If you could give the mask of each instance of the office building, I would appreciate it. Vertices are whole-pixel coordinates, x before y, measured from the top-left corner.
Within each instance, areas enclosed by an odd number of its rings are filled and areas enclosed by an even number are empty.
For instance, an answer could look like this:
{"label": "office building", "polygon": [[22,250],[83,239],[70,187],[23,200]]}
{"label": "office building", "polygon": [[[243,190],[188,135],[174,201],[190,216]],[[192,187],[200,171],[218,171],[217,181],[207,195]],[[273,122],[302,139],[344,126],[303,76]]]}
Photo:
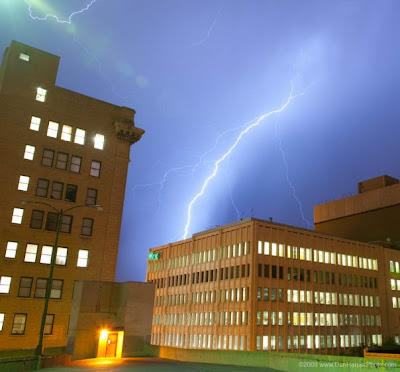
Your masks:
{"label": "office building", "polygon": [[[119,107],[60,87],[55,85],[59,61],[59,57],[20,43],[13,41],[4,53],[0,74],[1,175],[0,192],[0,306],[0,349],[33,349],[37,346],[52,252],[55,242],[58,212],[63,211],[57,248],[55,266],[48,310],[45,322],[44,347],[65,347],[74,286],[74,282],[83,280],[114,281],[126,179],[128,169],[130,146],[141,138],[144,131],[135,127],[134,118],[135,111],[125,107]],[[101,208],[90,208],[85,205],[101,205]]]}
{"label": "office building", "polygon": [[147,280],[156,284],[152,332],[152,344],[184,348],[203,349],[298,352],[329,354],[350,354],[352,346],[380,344],[389,337],[399,339],[400,331],[399,315],[400,307],[400,252],[386,247],[342,238],[311,230],[251,218],[195,234],[189,239],[150,249],[147,270]]}

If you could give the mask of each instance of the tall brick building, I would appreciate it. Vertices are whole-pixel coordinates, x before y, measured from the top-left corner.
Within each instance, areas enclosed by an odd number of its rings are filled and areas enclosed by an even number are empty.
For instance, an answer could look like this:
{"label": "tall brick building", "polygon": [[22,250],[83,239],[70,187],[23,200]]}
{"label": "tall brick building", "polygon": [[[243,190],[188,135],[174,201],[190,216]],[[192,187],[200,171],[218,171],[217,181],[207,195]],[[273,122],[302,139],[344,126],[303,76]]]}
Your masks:
{"label": "tall brick building", "polygon": [[[55,240],[57,213],[52,207],[58,210],[73,209],[64,215],[61,223],[51,295],[45,329],[44,347],[65,346],[74,284],[76,280],[114,281],[126,179],[131,145],[140,139],[144,131],[134,125],[134,110],[109,104],[60,87],[55,85],[59,61],[59,57],[14,41],[5,51],[0,72],[0,150],[1,154],[0,211],[0,349],[33,349],[37,344],[52,251]],[[87,205],[102,205],[102,211],[87,207]]]}

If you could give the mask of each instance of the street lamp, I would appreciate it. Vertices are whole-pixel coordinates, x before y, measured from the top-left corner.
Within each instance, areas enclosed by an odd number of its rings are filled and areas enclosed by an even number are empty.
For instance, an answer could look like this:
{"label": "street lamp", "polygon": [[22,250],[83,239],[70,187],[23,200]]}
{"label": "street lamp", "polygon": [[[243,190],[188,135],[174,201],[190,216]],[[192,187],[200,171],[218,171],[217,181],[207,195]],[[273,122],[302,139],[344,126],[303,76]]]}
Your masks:
{"label": "street lamp", "polygon": [[55,241],[51,256],[50,269],[45,295],[45,300],[44,307],[40,329],[39,340],[35,353],[38,357],[37,361],[36,370],[40,369],[43,352],[43,343],[44,331],[46,319],[52,284],[53,274],[55,263],[56,254],[58,245],[58,241],[61,224],[64,214],[74,209],[86,207],[92,208],[96,208],[96,210],[101,211],[104,209],[101,205],[94,205],[86,204],[74,206],[65,210],[56,208],[52,205],[48,203],[26,200],[22,200],[22,204],[39,204],[44,205],[52,209],[57,213],[56,232]]}

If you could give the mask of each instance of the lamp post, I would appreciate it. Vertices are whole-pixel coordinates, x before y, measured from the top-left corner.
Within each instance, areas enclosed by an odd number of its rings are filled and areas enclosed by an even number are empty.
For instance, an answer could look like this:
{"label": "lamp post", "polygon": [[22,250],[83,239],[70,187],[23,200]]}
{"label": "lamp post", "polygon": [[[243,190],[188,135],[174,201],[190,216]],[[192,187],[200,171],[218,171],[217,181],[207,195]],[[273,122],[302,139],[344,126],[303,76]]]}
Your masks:
{"label": "lamp post", "polygon": [[51,291],[52,284],[53,274],[57,252],[58,243],[59,235],[63,217],[66,213],[74,209],[86,207],[95,208],[100,211],[104,208],[100,205],[92,205],[86,204],[74,206],[65,210],[61,209],[59,210],[49,203],[33,201],[26,200],[22,200],[22,204],[39,204],[44,205],[54,210],[57,214],[56,229],[56,233],[54,245],[51,256],[50,269],[45,295],[45,300],[41,323],[38,344],[36,348],[35,354],[37,355],[37,361],[36,370],[40,369],[43,352],[43,343],[44,331],[48,307]]}

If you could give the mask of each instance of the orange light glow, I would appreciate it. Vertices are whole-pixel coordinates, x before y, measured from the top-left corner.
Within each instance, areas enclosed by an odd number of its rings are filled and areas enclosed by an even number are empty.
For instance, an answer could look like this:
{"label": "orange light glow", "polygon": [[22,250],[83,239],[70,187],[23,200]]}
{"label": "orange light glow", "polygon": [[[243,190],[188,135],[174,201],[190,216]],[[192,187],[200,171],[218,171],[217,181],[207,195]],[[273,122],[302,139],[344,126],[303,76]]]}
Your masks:
{"label": "orange light glow", "polygon": [[108,331],[104,329],[102,331],[101,329],[100,336],[100,340],[107,340],[108,336]]}

